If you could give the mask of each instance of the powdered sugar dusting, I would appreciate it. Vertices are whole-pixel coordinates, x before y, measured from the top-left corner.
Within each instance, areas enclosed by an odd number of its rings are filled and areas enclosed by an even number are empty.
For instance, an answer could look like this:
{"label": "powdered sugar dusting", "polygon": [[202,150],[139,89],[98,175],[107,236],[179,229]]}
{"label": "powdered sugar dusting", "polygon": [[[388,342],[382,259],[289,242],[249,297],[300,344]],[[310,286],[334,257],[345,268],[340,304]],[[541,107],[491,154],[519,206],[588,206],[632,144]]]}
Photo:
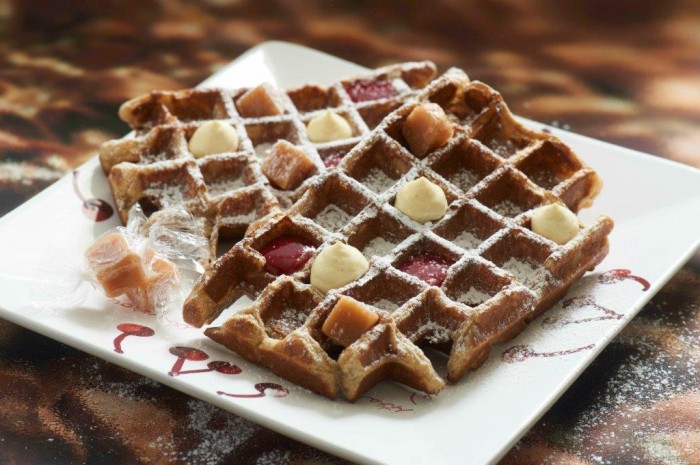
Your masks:
{"label": "powdered sugar dusting", "polygon": [[237,215],[233,215],[225,217],[223,221],[226,222],[232,222],[242,224],[247,224],[251,223],[259,217],[258,212],[254,209],[246,213],[242,213]]}
{"label": "powdered sugar dusting", "polygon": [[291,451],[286,451],[278,449],[274,449],[263,452],[261,456],[259,456],[256,462],[256,465],[279,465],[284,464],[291,463],[292,457]]}
{"label": "powdered sugar dusting", "polygon": [[388,176],[385,172],[378,168],[373,167],[362,180],[362,183],[366,185],[369,189],[376,193],[380,193],[384,191],[390,187],[394,184],[395,180]]}
{"label": "powdered sugar dusting", "polygon": [[157,153],[142,153],[139,162],[142,164],[149,164],[162,161],[168,160],[172,158],[166,151],[162,151]]}
{"label": "powdered sugar dusting", "polygon": [[455,244],[467,250],[476,248],[480,245],[482,241],[468,230],[463,230],[453,241]]}
{"label": "powdered sugar dusting", "polygon": [[520,206],[509,200],[504,200],[493,206],[492,209],[498,213],[503,216],[510,217],[514,217],[523,212],[523,210]]}
{"label": "powdered sugar dusting", "polygon": [[518,148],[514,142],[509,139],[504,140],[500,139],[494,138],[487,143],[488,146],[501,157],[508,158],[516,152]]}
{"label": "powdered sugar dusting", "polygon": [[293,331],[304,324],[308,316],[305,312],[292,308],[287,308],[273,320],[269,322],[269,325],[274,327],[279,331],[286,334]]}
{"label": "powdered sugar dusting", "polygon": [[610,464],[618,463],[614,460],[603,460],[602,452],[608,446],[630,455],[640,453],[640,448],[660,463],[689,463],[684,461],[678,461],[678,444],[672,445],[664,435],[677,422],[664,411],[677,412],[672,406],[686,405],[684,410],[691,409],[698,396],[692,392],[697,389],[698,357],[676,357],[660,352],[652,353],[631,355],[619,367],[593,405],[582,414],[572,429],[575,438],[584,438],[591,434],[595,434],[595,441],[586,452],[596,454],[601,458],[597,463]]}
{"label": "powdered sugar dusting", "polygon": [[[196,400],[190,400],[188,404],[189,411],[187,428],[196,433],[205,433],[197,445],[182,455],[183,462],[213,465],[220,463],[221,457],[231,453],[241,444],[252,437],[260,428],[244,419],[229,413],[225,412],[210,404]],[[211,424],[220,424],[218,428],[212,428]]]}
{"label": "powdered sugar dusting", "polygon": [[516,277],[521,283],[530,288],[537,288],[542,282],[544,277],[542,272],[539,267],[536,266],[530,262],[517,259],[513,257],[503,264],[503,268],[515,275]]}
{"label": "powdered sugar dusting", "polygon": [[457,298],[458,301],[472,307],[477,306],[489,299],[491,296],[490,294],[476,287],[472,286],[468,290],[461,293]]}
{"label": "powdered sugar dusting", "polygon": [[424,339],[426,343],[433,344],[437,344],[447,342],[450,340],[450,331],[433,321],[429,321],[419,328],[415,333],[424,335]]}
{"label": "powdered sugar dusting", "polygon": [[329,204],[315,217],[315,221],[324,228],[333,231],[337,231],[347,224],[352,218],[352,216],[334,204]]}
{"label": "powdered sugar dusting", "polygon": [[463,168],[459,169],[448,177],[448,181],[449,181],[456,186],[465,191],[469,190],[472,187],[479,181],[479,177],[472,172]]}
{"label": "powdered sugar dusting", "polygon": [[256,156],[260,159],[264,159],[268,154],[274,144],[270,143],[263,143],[259,144],[254,147],[255,153]]}
{"label": "powdered sugar dusting", "polygon": [[380,309],[385,311],[391,313],[397,309],[400,306],[395,303],[387,299],[380,299],[372,303],[373,306]]}
{"label": "powdered sugar dusting", "polygon": [[393,242],[388,241],[380,236],[375,238],[368,242],[363,250],[364,255],[369,258],[373,256],[384,256],[394,248],[398,244]]}
{"label": "powdered sugar dusting", "polygon": [[143,191],[146,196],[153,196],[157,198],[162,202],[164,206],[170,206],[182,204],[188,199],[180,188],[177,186],[165,184],[156,184]]}
{"label": "powdered sugar dusting", "polygon": [[207,189],[210,195],[215,196],[230,192],[234,190],[239,189],[245,186],[242,175],[236,178],[230,179],[231,178],[218,180],[213,182],[207,183]]}

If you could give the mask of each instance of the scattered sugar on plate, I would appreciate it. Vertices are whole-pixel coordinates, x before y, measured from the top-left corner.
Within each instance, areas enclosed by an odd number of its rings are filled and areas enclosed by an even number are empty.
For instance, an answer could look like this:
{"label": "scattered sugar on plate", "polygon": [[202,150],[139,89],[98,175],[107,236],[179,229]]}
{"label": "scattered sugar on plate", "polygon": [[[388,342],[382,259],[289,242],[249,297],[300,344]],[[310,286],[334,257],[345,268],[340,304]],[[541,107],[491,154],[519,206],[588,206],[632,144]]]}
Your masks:
{"label": "scattered sugar on plate", "polygon": [[457,298],[458,301],[467,305],[474,307],[479,305],[489,299],[491,296],[490,294],[473,286],[468,289],[468,290],[461,293]]}
{"label": "scattered sugar on plate", "polygon": [[347,224],[352,218],[352,216],[334,204],[329,204],[315,217],[315,221],[324,228],[331,231],[337,231]]}
{"label": "scattered sugar on plate", "polygon": [[217,407],[198,400],[193,400],[188,402],[189,411],[187,429],[202,435],[202,439],[192,448],[177,454],[175,458],[182,459],[183,463],[215,464],[220,463],[221,457],[231,454],[246,441],[261,431],[261,427],[231,413],[223,411]]}

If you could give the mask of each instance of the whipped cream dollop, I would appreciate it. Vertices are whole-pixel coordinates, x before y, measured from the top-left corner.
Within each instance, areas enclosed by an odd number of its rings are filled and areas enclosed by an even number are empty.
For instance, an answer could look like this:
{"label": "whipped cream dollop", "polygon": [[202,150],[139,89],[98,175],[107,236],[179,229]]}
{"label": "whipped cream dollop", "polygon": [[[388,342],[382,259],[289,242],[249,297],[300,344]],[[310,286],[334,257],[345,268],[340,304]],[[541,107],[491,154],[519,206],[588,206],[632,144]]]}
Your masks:
{"label": "whipped cream dollop", "polygon": [[190,139],[188,147],[190,152],[197,158],[213,154],[236,151],[239,147],[239,137],[236,131],[231,125],[221,121],[209,121],[198,128],[194,133]]}
{"label": "whipped cream dollop", "polygon": [[315,143],[326,142],[349,138],[352,136],[352,128],[345,118],[329,109],[315,117],[308,123],[307,130],[308,136],[311,141]]}
{"label": "whipped cream dollop", "polygon": [[437,185],[424,177],[421,177],[405,184],[397,193],[394,205],[397,209],[411,218],[416,221],[422,223],[439,219],[445,214],[448,204],[444,191]]}
{"label": "whipped cream dollop", "polygon": [[561,245],[566,243],[574,237],[579,231],[579,223],[576,215],[565,206],[557,203],[537,207],[533,212],[531,223],[531,227],[532,231]]}
{"label": "whipped cream dollop", "polygon": [[366,273],[369,268],[369,264],[367,260],[359,250],[354,247],[341,242],[337,242],[319,253],[312,263],[310,281],[311,285],[322,292],[326,293],[330,290],[342,287],[351,282],[359,278]]}

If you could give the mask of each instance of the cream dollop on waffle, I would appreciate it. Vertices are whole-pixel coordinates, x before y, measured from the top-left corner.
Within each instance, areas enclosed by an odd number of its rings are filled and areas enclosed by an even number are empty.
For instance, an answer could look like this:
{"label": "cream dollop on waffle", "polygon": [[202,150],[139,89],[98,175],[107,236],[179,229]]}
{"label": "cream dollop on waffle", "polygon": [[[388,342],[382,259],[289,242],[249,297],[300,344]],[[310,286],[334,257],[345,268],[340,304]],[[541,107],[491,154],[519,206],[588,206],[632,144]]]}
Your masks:
{"label": "cream dollop on waffle", "polygon": [[311,267],[310,281],[312,286],[325,293],[333,289],[342,287],[357,279],[366,273],[369,268],[369,264],[367,260],[359,250],[341,242],[337,242],[322,251],[316,258]]}
{"label": "cream dollop on waffle", "polygon": [[447,209],[448,203],[444,192],[441,188],[424,177],[406,183],[397,194],[395,202],[395,207],[400,211],[419,223],[437,220],[443,217]]}
{"label": "cream dollop on waffle", "polygon": [[198,128],[193,134],[189,142],[188,147],[191,153],[197,158],[213,154],[237,151],[239,146],[239,137],[236,131],[231,125],[221,121],[209,121]]}

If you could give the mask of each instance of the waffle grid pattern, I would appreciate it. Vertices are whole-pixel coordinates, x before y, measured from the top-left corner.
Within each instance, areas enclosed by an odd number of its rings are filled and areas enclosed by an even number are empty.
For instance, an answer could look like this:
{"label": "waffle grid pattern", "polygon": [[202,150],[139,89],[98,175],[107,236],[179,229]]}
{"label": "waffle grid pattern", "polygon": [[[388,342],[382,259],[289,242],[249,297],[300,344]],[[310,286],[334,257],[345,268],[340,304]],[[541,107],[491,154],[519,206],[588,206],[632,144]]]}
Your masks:
{"label": "waffle grid pattern", "polygon": [[[229,305],[245,294],[256,302],[205,333],[212,339],[300,385],[334,399],[339,388],[351,402],[383,379],[392,379],[428,393],[440,391],[445,383],[421,348],[430,347],[448,354],[446,380],[453,382],[485,361],[493,343],[511,338],[522,330],[525,324],[554,303],[575,280],[606,257],[612,221],[603,216],[562,247],[530,231],[531,208],[560,199],[574,211],[590,204],[600,189],[600,180],[572,151],[550,134],[528,130],[514,120],[497,92],[480,82],[473,82],[460,70],[451,70],[389,116],[342,161],[339,167],[316,177],[300,199],[284,214],[275,215],[256,226],[249,236],[223,256],[196,286],[184,307],[185,320],[198,326],[211,322]],[[267,243],[281,236],[295,236],[316,247],[315,254],[339,240],[360,249],[370,261],[370,270],[361,278],[324,296],[308,284],[313,257],[301,270],[289,276],[275,277],[265,271],[265,259],[259,252]],[[416,104],[428,100],[441,105],[455,125],[455,133],[448,143],[421,160],[411,155],[401,134],[401,125]],[[324,321],[341,295],[350,296],[376,309],[381,321],[348,348],[337,346],[320,331]],[[417,224],[392,206],[398,189],[422,175],[443,188],[449,203],[448,213],[436,223]],[[400,270],[401,264],[424,253],[439,255],[452,264],[441,287],[432,286]]]}
{"label": "waffle grid pattern", "polygon": [[[128,102],[120,109],[120,116],[136,130],[135,136],[103,144],[100,155],[103,170],[107,174],[121,220],[126,223],[131,206],[138,202],[148,214],[180,203],[202,219],[211,240],[212,253],[223,240],[238,241],[253,221],[291,205],[308,187],[310,178],[293,191],[282,191],[271,186],[260,167],[260,161],[277,139],[284,139],[299,147],[314,161],[316,172],[309,176],[325,171],[324,159],[342,152],[347,152],[390,112],[398,107],[435,76],[435,66],[428,62],[400,64],[379,69],[367,75],[344,80],[327,87],[308,85],[279,92],[265,85],[266,97],[284,109],[282,115],[244,118],[237,109],[238,101],[248,90],[196,89],[172,92],[154,92]],[[188,140],[200,125],[214,119],[233,125],[239,135],[240,148],[237,152],[214,154],[197,159],[188,151]],[[332,109],[347,119],[353,129],[353,137],[339,141],[317,144],[309,142],[306,132],[307,122],[326,108]],[[392,96],[354,102],[345,88],[356,82],[380,81],[391,87]]]}

